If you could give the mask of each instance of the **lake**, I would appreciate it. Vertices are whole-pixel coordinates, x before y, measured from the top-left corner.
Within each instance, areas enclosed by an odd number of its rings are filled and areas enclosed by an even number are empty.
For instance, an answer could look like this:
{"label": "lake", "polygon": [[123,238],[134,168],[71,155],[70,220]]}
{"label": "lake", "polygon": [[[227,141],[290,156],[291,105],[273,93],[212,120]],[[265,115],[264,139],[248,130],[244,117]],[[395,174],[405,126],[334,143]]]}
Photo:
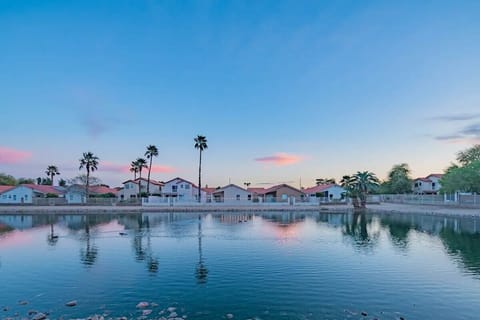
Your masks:
{"label": "lake", "polygon": [[[36,311],[47,314],[50,319],[86,318],[93,315],[100,315],[106,318],[156,319],[306,319],[477,319],[480,312],[480,218],[466,217],[402,214],[380,214],[272,212],[268,213],[215,213],[209,214],[171,213],[58,215],[0,215],[0,318],[33,318]],[[136,308],[139,302],[148,302],[148,307]],[[76,305],[70,308],[64,304],[75,299]]]}

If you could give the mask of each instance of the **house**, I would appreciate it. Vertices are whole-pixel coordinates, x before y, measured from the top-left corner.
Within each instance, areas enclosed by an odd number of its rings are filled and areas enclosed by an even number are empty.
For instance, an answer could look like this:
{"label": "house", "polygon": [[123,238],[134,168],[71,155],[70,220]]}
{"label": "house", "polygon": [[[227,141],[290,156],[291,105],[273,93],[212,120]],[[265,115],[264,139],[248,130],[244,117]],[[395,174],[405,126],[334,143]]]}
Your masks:
{"label": "house", "polygon": [[[134,180],[128,180],[122,183],[123,184],[123,188],[119,190],[117,194],[120,200],[128,200],[133,198],[137,198],[139,193],[146,193],[147,191],[148,179],[143,178],[138,178]],[[162,192],[162,188],[165,183],[150,179],[149,190],[150,194],[155,195],[160,195]]]}
{"label": "house", "polygon": [[440,179],[441,179],[443,175],[441,174],[431,174],[426,177],[414,179],[413,184],[413,193],[416,194],[437,194],[441,188]]}
{"label": "house", "polygon": [[0,189],[0,203],[17,204],[30,203],[34,203],[35,198],[63,197],[64,191],[59,187],[55,187],[48,185],[23,184],[18,186],[1,186],[4,187]]}
{"label": "house", "polygon": [[268,188],[263,191],[263,202],[279,202],[304,201],[305,195],[302,191],[291,186],[286,184],[281,184]]}
{"label": "house", "polygon": [[214,190],[212,193],[213,202],[218,203],[246,203],[252,201],[252,194],[245,189],[238,186],[234,184],[230,184],[226,186],[219,189]]}
{"label": "house", "polygon": [[[198,201],[198,186],[189,181],[179,177],[177,177],[168,181],[164,185],[161,193],[162,197],[173,198],[177,201],[188,202]],[[202,199],[205,201],[207,194],[203,189],[201,192]]]}
{"label": "house", "polygon": [[301,190],[305,193],[307,201],[325,202],[340,201],[344,199],[346,190],[340,186],[336,184],[323,184],[312,187]]}
{"label": "house", "polygon": [[[85,202],[85,186],[77,184],[68,187],[66,191],[65,197],[68,204],[79,204]],[[97,185],[95,186],[89,186],[89,197],[99,197],[111,195],[116,198],[119,189],[114,189],[101,185]]]}

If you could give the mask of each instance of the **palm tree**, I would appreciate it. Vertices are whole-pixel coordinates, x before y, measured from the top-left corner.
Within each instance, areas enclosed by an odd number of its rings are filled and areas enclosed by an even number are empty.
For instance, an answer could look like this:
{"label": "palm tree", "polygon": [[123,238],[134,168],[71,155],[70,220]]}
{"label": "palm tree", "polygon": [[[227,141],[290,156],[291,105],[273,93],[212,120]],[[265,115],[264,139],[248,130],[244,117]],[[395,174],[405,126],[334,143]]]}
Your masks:
{"label": "palm tree", "polygon": [[51,183],[52,187],[53,185],[53,179],[55,175],[60,175],[60,173],[55,165],[50,165],[46,168],[48,169],[44,172],[50,177]]}
{"label": "palm tree", "polygon": [[135,162],[139,175],[139,199],[141,196],[141,185],[142,171],[144,168],[148,168],[147,163],[147,161],[143,158],[137,158],[137,160],[135,160]]}
{"label": "palm tree", "polygon": [[147,151],[145,152],[145,156],[150,160],[150,164],[148,168],[147,188],[147,195],[150,195],[149,191],[150,179],[150,175],[152,166],[152,162],[153,158],[154,157],[158,156],[158,148],[154,145],[150,145],[148,146],[147,147]]}
{"label": "palm tree", "polygon": [[200,204],[201,200],[201,170],[202,156],[202,152],[209,147],[207,145],[207,140],[205,136],[200,135],[196,135],[198,136],[194,138],[195,143],[194,147],[199,150],[199,176],[198,195],[198,201]]}
{"label": "palm tree", "polygon": [[137,161],[132,161],[131,164],[130,168],[130,172],[133,172],[134,174],[134,180],[136,180],[136,176],[138,172],[138,168],[136,162]]}
{"label": "palm tree", "polygon": [[374,173],[367,171],[359,172],[358,172],[352,177],[353,183],[356,187],[360,200],[360,207],[364,209],[366,206],[366,202],[368,193],[375,189],[375,188],[379,186],[379,180]]}
{"label": "palm tree", "polygon": [[99,160],[100,159],[91,152],[84,152],[83,155],[83,159],[82,157],[79,161],[80,163],[79,170],[85,168],[87,172],[86,177],[86,181],[85,190],[86,198],[88,201],[89,191],[89,182],[90,172],[92,172],[98,169]]}
{"label": "palm tree", "polygon": [[352,199],[352,203],[355,209],[360,207],[358,200],[358,191],[357,186],[355,183],[355,181],[352,176],[347,175],[343,175],[341,182],[340,180],[341,185],[346,191],[346,196]]}

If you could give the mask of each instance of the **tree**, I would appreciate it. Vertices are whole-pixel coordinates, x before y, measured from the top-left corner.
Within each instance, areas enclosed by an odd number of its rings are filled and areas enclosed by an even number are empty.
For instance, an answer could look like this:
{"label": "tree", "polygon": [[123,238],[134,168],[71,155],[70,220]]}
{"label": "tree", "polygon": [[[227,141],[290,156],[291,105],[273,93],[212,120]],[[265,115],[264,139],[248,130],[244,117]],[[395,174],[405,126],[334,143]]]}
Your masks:
{"label": "tree", "polygon": [[54,183],[53,180],[55,175],[60,175],[60,173],[55,165],[49,165],[46,170],[45,172],[48,177],[49,177],[51,181],[51,182],[52,187]]}
{"label": "tree", "polygon": [[52,185],[52,180],[49,178],[45,178],[37,177],[36,181],[37,183],[37,185]]}
{"label": "tree", "polygon": [[472,147],[457,153],[457,161],[463,166],[465,166],[475,161],[480,161],[480,144],[477,144]]}
{"label": "tree", "polygon": [[60,179],[59,182],[59,186],[64,187],[68,184],[67,183],[66,180],[62,179]]}
{"label": "tree", "polygon": [[198,195],[198,201],[200,204],[201,200],[201,172],[202,156],[202,152],[208,148],[207,141],[206,137],[201,135],[196,135],[198,136],[194,138],[195,143],[194,147],[199,150],[199,176]]}
{"label": "tree", "polygon": [[461,167],[453,166],[449,167],[443,176],[440,181],[441,187],[442,185],[441,192],[443,193],[466,192],[472,192],[480,193],[480,160],[476,160]]}
{"label": "tree", "polygon": [[360,207],[358,200],[358,195],[359,191],[357,190],[357,186],[354,182],[354,180],[352,176],[348,175],[343,175],[341,182],[340,180],[341,185],[346,191],[346,196],[352,199],[352,203],[355,209]]}
{"label": "tree", "polygon": [[13,186],[17,184],[17,182],[15,178],[13,176],[5,174],[6,173],[0,173],[0,185],[9,185]]}
{"label": "tree", "polygon": [[147,195],[150,195],[149,191],[150,181],[150,176],[151,172],[152,164],[153,157],[157,157],[159,153],[158,152],[158,148],[154,145],[148,145],[146,150],[145,155],[150,161],[150,163],[148,169],[147,188]]}
{"label": "tree", "polygon": [[[68,184],[72,185],[74,184],[78,184],[84,186],[86,185],[87,181],[87,175],[85,174],[81,174],[69,180],[68,179]],[[89,185],[100,185],[101,183],[101,179],[98,178],[93,176],[90,176],[88,177]]]}
{"label": "tree", "polygon": [[379,181],[375,174],[371,172],[367,171],[359,172],[352,176],[352,182],[355,186],[358,191],[358,195],[360,199],[360,208],[366,208],[366,202],[368,193],[374,190],[379,186]]}
{"label": "tree", "polygon": [[134,180],[136,180],[136,176],[138,172],[138,167],[136,163],[136,161],[132,161],[131,164],[130,168],[130,172],[133,172],[134,174]]}
{"label": "tree", "polygon": [[83,157],[79,160],[80,164],[79,169],[80,170],[84,168],[86,169],[86,180],[85,189],[86,199],[88,199],[89,193],[89,182],[90,172],[93,172],[98,169],[99,160],[100,159],[91,152],[83,152]]}
{"label": "tree", "polygon": [[410,193],[412,190],[412,181],[410,177],[410,169],[407,163],[398,164],[393,166],[388,175],[388,180],[382,184],[383,190],[381,191],[388,193],[397,194]]}
{"label": "tree", "polygon": [[139,195],[137,196],[141,197],[141,185],[142,171],[144,168],[148,168],[146,160],[143,158],[136,158],[138,159],[134,161],[136,167],[139,174]]}
{"label": "tree", "polygon": [[31,178],[18,178],[17,180],[17,184],[19,185],[24,184],[35,184],[35,179]]}
{"label": "tree", "polygon": [[315,181],[317,186],[321,185],[332,184],[336,184],[336,180],[333,178],[317,178]]}

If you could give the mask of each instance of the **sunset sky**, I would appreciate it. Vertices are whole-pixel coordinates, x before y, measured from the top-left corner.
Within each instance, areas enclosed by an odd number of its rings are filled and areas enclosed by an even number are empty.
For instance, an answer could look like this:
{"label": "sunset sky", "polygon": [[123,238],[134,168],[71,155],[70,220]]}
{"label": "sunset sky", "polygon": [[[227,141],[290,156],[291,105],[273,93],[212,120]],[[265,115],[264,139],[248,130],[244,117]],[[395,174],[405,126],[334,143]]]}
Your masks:
{"label": "sunset sky", "polygon": [[203,181],[210,186],[248,182],[258,186],[286,182],[298,187],[300,178],[303,186],[313,185],[315,177],[336,178],[361,170],[371,170],[383,179],[393,164],[408,162],[415,177],[441,172],[455,159],[455,153],[480,140],[480,1],[154,1],[0,1],[0,171],[18,177],[41,177],[49,164],[57,165],[64,180],[78,175],[78,160],[84,151],[93,151],[100,159],[99,171],[93,174],[114,187],[131,177],[127,165],[144,153],[147,145],[156,144],[161,154],[154,161],[153,178],[165,181],[178,176],[197,182],[198,152],[193,148],[195,135],[200,134],[207,136],[209,148],[204,154]]}

